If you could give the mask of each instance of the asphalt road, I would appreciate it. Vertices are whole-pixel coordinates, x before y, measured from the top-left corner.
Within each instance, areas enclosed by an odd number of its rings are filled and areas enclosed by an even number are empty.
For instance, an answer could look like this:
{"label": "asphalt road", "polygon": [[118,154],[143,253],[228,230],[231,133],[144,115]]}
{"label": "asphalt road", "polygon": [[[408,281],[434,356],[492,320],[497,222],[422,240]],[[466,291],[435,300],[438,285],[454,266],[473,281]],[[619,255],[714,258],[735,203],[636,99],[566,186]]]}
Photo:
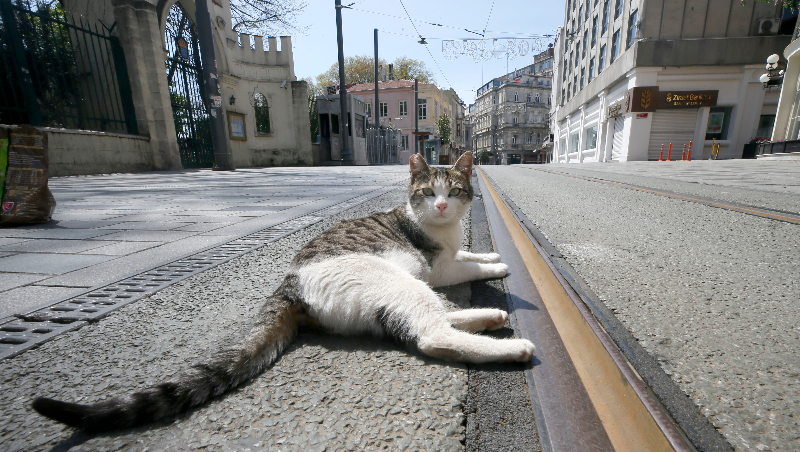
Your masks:
{"label": "asphalt road", "polygon": [[800,297],[800,226],[793,224],[544,171],[556,171],[765,208],[800,214],[800,165],[794,162],[733,161],[724,162],[699,162],[557,165],[481,166],[571,264],[594,291],[737,450],[800,450],[800,361],[796,352],[800,344]]}

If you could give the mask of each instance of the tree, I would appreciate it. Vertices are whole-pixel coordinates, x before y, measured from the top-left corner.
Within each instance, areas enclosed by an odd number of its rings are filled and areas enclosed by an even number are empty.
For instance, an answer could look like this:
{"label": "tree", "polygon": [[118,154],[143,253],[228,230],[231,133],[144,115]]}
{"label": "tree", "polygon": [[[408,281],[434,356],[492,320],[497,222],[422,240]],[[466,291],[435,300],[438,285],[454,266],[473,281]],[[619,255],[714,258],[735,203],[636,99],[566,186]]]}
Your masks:
{"label": "tree", "polygon": [[[351,84],[374,83],[374,57],[367,55],[345,57],[345,84]],[[405,57],[400,57],[394,60],[394,78],[412,80],[416,75],[421,83],[435,83],[432,73],[426,69],[424,62]],[[317,76],[316,81],[318,86],[323,87],[339,85],[339,67],[337,61],[327,71]],[[383,69],[382,74],[388,78],[388,66],[385,60],[379,57],[379,64]]]}
{"label": "tree", "polygon": [[452,130],[450,118],[446,114],[442,114],[437,121],[436,124],[438,130],[438,134],[442,142],[443,146],[450,146],[450,138]]}
{"label": "tree", "polygon": [[230,7],[233,31],[264,36],[274,36],[286,34],[290,31],[304,31],[295,26],[297,15],[303,11],[307,5],[303,0],[230,0]]}
{"label": "tree", "polygon": [[395,79],[414,80],[414,77],[418,79],[420,83],[435,83],[435,78],[432,72],[427,69],[424,62],[403,56],[395,59],[394,64],[394,75]]}
{"label": "tree", "polygon": [[478,160],[480,164],[485,164],[489,162],[490,158],[490,154],[487,150],[482,150],[477,153],[477,160]]}
{"label": "tree", "polygon": [[315,84],[311,77],[306,77],[302,79],[308,83],[308,104],[309,110],[310,132],[312,142],[316,142],[319,134],[319,119],[317,109],[316,97],[322,94],[322,90],[319,86]]}

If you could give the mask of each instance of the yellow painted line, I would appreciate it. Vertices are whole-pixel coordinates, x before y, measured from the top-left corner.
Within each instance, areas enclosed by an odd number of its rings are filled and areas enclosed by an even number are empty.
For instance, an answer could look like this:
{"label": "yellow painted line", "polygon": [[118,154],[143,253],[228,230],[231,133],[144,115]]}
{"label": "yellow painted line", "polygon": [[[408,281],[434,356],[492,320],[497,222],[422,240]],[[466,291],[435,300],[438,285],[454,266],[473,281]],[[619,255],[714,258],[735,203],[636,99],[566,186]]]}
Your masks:
{"label": "yellow painted line", "polygon": [[[581,313],[551,268],[532,242],[519,223],[489,182],[484,174],[479,171],[502,218],[549,313],[603,425],[614,447],[617,452],[651,452],[675,450],[610,354]],[[573,434],[580,435],[580,431]]]}
{"label": "yellow painted line", "polygon": [[541,169],[536,170],[552,174],[566,176],[588,181],[601,183],[614,186],[636,190],[644,192],[697,203],[749,214],[788,222],[796,224],[800,224],[800,218],[781,215],[764,210],[756,210],[741,206],[725,203],[716,202],[699,198],[683,196],[673,193],[669,193],[627,184],[607,181],[589,177],[579,176],[561,172]]}

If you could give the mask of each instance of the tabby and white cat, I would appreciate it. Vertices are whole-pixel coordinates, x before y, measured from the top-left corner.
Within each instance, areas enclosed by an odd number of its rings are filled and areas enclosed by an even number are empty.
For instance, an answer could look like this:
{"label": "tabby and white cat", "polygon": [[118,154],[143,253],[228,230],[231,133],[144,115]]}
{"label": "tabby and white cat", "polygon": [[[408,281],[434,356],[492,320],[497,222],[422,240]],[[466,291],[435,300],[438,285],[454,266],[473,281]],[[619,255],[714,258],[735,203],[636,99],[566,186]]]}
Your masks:
{"label": "tabby and white cat", "polygon": [[497,254],[474,254],[460,250],[463,233],[460,221],[468,209],[473,196],[471,184],[472,154],[467,152],[449,169],[430,168],[419,154],[410,158],[411,179],[408,204],[366,218],[341,222],[308,243],[294,259],[285,278],[260,311],[255,325],[242,342],[224,349],[166,382],[135,393],[92,405],[83,405],[42,398],[34,399],[33,408],[41,414],[87,432],[100,432],[141,425],[185,410],[223,393],[258,375],[274,362],[295,336],[300,325],[314,324],[335,333],[351,335],[366,334],[396,339],[433,357],[476,363],[494,361],[529,361],[534,353],[534,345],[526,339],[497,339],[471,333],[503,327],[508,315],[499,309],[472,309],[448,312],[439,297],[431,288],[482,279],[504,277],[509,270]]}

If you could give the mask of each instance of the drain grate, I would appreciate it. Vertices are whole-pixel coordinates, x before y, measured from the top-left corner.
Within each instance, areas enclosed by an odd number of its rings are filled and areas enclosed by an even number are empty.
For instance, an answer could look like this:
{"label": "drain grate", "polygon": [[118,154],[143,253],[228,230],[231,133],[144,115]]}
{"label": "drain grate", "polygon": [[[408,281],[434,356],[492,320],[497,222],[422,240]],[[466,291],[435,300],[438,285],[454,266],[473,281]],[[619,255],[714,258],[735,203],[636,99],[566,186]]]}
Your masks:
{"label": "drain grate", "polygon": [[377,190],[295,219],[252,233],[198,253],[66,300],[25,315],[14,315],[17,319],[0,325],[0,359],[15,356],[62,333],[74,330],[99,319],[126,305],[148,296],[170,285],[247,253],[371,199],[396,189],[389,187]]}

